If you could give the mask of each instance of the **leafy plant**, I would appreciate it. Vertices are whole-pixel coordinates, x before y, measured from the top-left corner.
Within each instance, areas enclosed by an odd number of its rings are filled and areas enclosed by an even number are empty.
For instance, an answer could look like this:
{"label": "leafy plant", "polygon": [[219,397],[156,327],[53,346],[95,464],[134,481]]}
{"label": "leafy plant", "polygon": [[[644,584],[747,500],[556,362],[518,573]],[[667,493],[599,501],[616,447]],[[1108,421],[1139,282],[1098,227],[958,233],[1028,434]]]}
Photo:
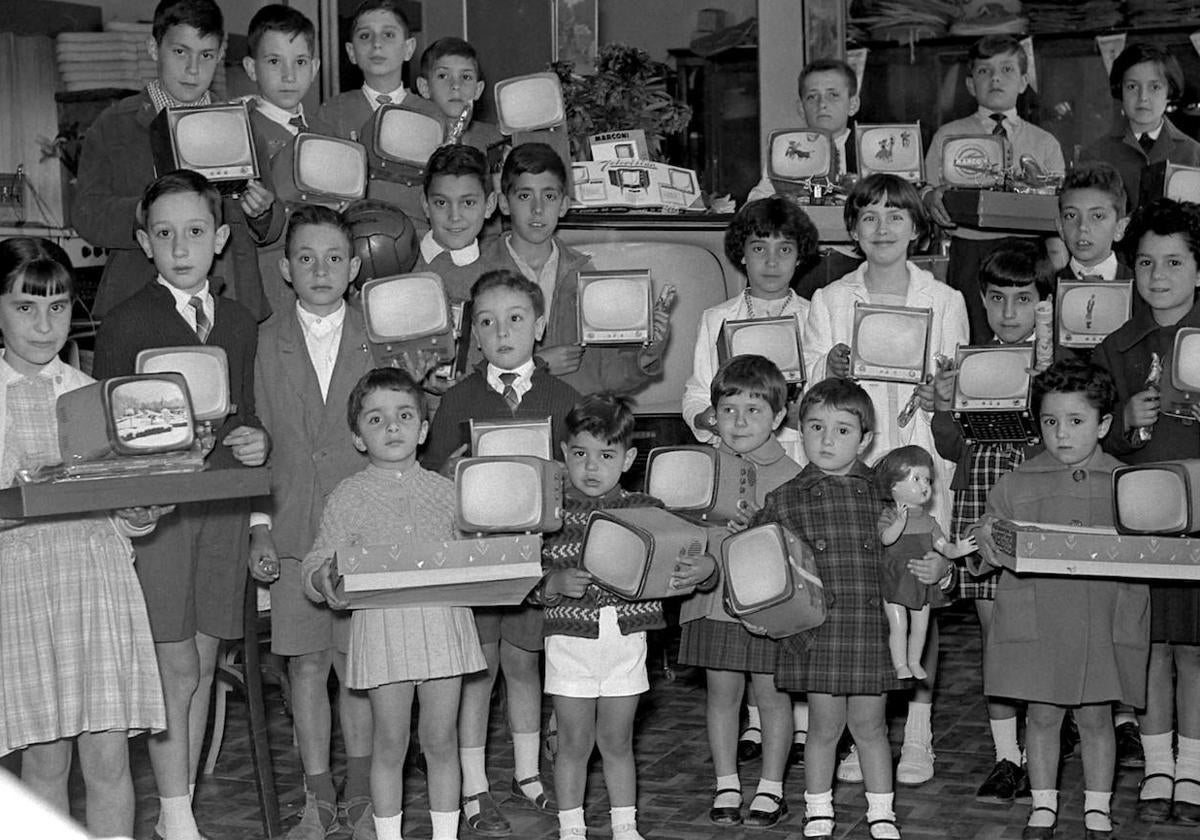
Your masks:
{"label": "leafy plant", "polygon": [[587,76],[575,74],[573,62],[562,61],[551,64],[562,85],[573,158],[584,158],[589,135],[610,131],[641,129],[645,132],[650,158],[662,159],[662,143],[665,137],[683,131],[691,119],[691,108],[670,95],[666,84],[669,68],[663,63],[651,59],[645,51],[631,46],[615,43],[602,46],[598,53],[595,73]]}
{"label": "leafy plant", "polygon": [[42,161],[58,158],[73,178],[78,175],[79,157],[83,142],[83,136],[78,121],[62,127],[59,132],[53,139],[38,137]]}

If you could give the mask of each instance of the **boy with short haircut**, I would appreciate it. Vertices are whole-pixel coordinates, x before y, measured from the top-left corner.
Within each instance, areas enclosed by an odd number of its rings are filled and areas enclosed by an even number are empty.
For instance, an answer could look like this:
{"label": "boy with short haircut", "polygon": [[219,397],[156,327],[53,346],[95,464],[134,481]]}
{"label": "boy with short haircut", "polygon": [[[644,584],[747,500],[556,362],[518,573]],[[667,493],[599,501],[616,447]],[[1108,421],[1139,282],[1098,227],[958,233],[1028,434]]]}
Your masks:
{"label": "boy with short haircut", "polygon": [[[956,371],[947,370],[936,379],[932,432],[938,456],[957,463],[951,487],[954,497],[951,533],[953,540],[964,538],[966,531],[984,512],[987,496],[997,480],[1043,449],[1040,444],[967,442],[951,411]],[[995,345],[1030,344],[1034,338],[1036,304],[1053,296],[1055,278],[1052,266],[1042,244],[1034,239],[1011,239],[984,258],[980,271],[981,295]],[[1017,734],[1018,708],[1003,698],[987,697],[987,709],[996,758],[994,766],[976,793],[977,801],[1006,803],[1027,792],[1028,784]],[[995,570],[978,575],[961,570],[956,596],[974,601],[984,640],[990,628],[998,574]]]}
{"label": "boy with short haircut", "polygon": [[[585,837],[584,796],[591,754],[599,745],[611,808],[613,840],[642,840],[636,825],[636,770],[633,751],[633,726],[639,696],[650,688],[646,667],[646,631],[666,627],[661,600],[627,601],[594,584],[583,564],[583,537],[593,511],[637,507],[662,507],[657,498],[621,489],[619,481],[638,453],[632,445],[635,423],[630,399],[609,394],[596,394],[584,398],[566,417],[567,439],[561,444],[568,480],[563,499],[563,529],[545,537],[542,558],[545,575],[537,596],[545,606],[546,692],[553,696],[559,729],[559,748],[555,762],[555,789],[559,804],[559,829],[561,838]],[[713,557],[679,557],[670,585],[678,589],[716,581]]]}
{"label": "boy with short haircut", "polygon": [[[471,288],[472,332],[485,358],[472,373],[446,392],[431,424],[422,463],[427,468],[448,471],[469,446],[469,419],[551,417],[555,449],[565,440],[565,419],[580,397],[576,391],[534,362],[534,345],[545,329],[544,301],[540,287],[520,274],[503,270],[486,272]],[[513,734],[515,769],[512,794],[545,812],[554,809],[543,788],[539,772],[541,688],[538,664],[542,641],[542,617],[540,607],[522,606],[510,608],[483,608],[474,610],[480,641],[489,666],[487,673],[464,677],[460,716],[460,747],[463,781],[463,812],[470,829],[486,836],[507,836],[512,830],[488,790],[485,756],[488,717],[492,687],[499,666],[504,668],[510,728]]]}
{"label": "boy with short haircut", "polygon": [[[210,83],[226,48],[223,15],[213,0],[160,0],[155,10],[152,37],[146,45],[158,71],[144,91],[115,103],[100,115],[87,133],[81,155],[78,185],[71,222],[91,244],[109,249],[108,258],[93,311],[99,317],[154,280],[154,269],[131,234],[136,211],[145,188],[156,178],[148,130],[157,113],[168,106],[211,105]],[[264,179],[250,182],[239,199],[225,198],[223,216],[230,231],[229,246],[216,261],[213,274],[225,279],[225,295],[238,301],[260,321],[270,314],[258,271],[255,245],[274,241],[282,232],[284,220],[275,205],[265,153],[259,149],[259,166]]]}
{"label": "boy with short haircut", "polygon": [[979,292],[977,277],[980,261],[1006,237],[955,223],[947,213],[942,198],[947,187],[941,180],[941,166],[944,140],[949,137],[966,134],[996,134],[1006,137],[1008,166],[1028,156],[1050,175],[1065,172],[1064,157],[1058,140],[1050,133],[1022,119],[1017,112],[1018,97],[1028,86],[1028,59],[1019,42],[1010,35],[987,35],[975,42],[968,51],[966,87],[979,105],[974,114],[944,124],[937,130],[926,153],[925,170],[928,187],[922,196],[936,224],[949,229],[952,237],[947,278],[950,285],[962,292],[968,311],[971,341],[976,344],[986,343],[992,336]]}
{"label": "boy with short haircut", "polygon": [[669,309],[675,290],[669,286],[654,304],[652,339],[645,347],[580,345],[577,312],[579,271],[592,269],[589,257],[567,246],[555,236],[556,227],[569,205],[569,181],[562,159],[552,147],[543,143],[527,143],[514,147],[505,160],[501,176],[500,208],[511,220],[510,232],[490,239],[482,245],[480,262],[492,269],[503,269],[521,273],[541,288],[546,302],[547,329],[536,354],[549,367],[549,371],[584,394],[606,391],[621,394],[634,393],[662,372],[662,359],[669,336]]}
{"label": "boy with short haircut", "polygon": [[1122,239],[1128,222],[1126,191],[1120,173],[1111,165],[1100,160],[1076,165],[1066,176],[1058,194],[1059,214],[1055,224],[1070,256],[1069,264],[1056,277],[1064,280],[1089,279],[1132,281],[1134,276],[1132,269],[1119,261],[1113,246]]}
{"label": "boy with short haircut", "polygon": [[466,127],[460,141],[486,153],[489,148],[505,139],[495,124],[474,120],[474,105],[483,93],[485,84],[475,48],[463,38],[449,36],[437,40],[426,48],[421,57],[419,74],[416,85],[421,96],[437,105],[449,124],[453,125],[461,116],[464,108],[469,108]]}
{"label": "boy with short haircut", "polygon": [[[180,505],[176,515],[162,518],[155,532],[138,543],[136,568],[145,595],[162,678],[168,730],[149,739],[149,750],[162,807],[160,834],[167,840],[195,840],[199,837],[191,807],[189,784],[195,776],[206,719],[219,640],[241,638],[249,500],[233,499]],[[231,458],[247,466],[260,466],[266,459],[270,441],[255,414],[254,375],[256,327],[253,315],[238,302],[219,296],[208,276],[215,257],[229,239],[229,228],[221,222],[221,195],[204,177],[184,169],[160,177],[146,191],[137,211],[137,238],[146,256],[153,260],[159,277],[109,312],[96,333],[93,373],[98,379],[134,374],[139,351],[172,346],[215,346],[226,350],[229,367],[230,400],[237,408],[216,430],[217,445],[209,457],[213,465],[232,466]]]}
{"label": "boy with short haircut", "polygon": [[[295,136],[307,127],[302,101],[319,72],[320,60],[317,54],[315,25],[297,8],[271,3],[261,9],[251,18],[247,36],[248,54],[243,60],[243,68],[258,89],[251,113],[251,125],[260,148],[264,149],[271,164],[272,179],[282,198],[287,194],[296,195],[291,155],[279,155],[286,148],[293,145]],[[286,259],[283,238],[258,248],[258,263],[264,291],[273,312],[283,312],[289,317],[297,296],[280,272],[280,263]]]}
{"label": "boy with short haircut", "polygon": [[320,840],[337,827],[338,800],[330,767],[331,712],[327,687],[331,665],[339,678],[338,711],[347,760],[344,797],[348,824],[359,838],[372,823],[369,786],[372,728],[371,706],[363,693],[348,690],[345,670],[350,614],[312,603],[305,595],[300,565],[314,543],[326,499],[340,481],[364,468],[364,459],[344,430],[345,407],[356,382],[373,367],[361,311],[345,305],[345,291],[360,268],[347,225],[338,212],[324,206],[300,205],[292,212],[286,236],[286,256],[278,267],[298,299],[288,310],[280,309],[260,329],[255,369],[256,403],[260,417],[276,443],[272,455],[272,495],[258,504],[250,519],[250,572],[257,580],[271,584],[272,652],[288,658],[294,726],[304,773],[306,799],[301,822],[288,833],[289,840]]}

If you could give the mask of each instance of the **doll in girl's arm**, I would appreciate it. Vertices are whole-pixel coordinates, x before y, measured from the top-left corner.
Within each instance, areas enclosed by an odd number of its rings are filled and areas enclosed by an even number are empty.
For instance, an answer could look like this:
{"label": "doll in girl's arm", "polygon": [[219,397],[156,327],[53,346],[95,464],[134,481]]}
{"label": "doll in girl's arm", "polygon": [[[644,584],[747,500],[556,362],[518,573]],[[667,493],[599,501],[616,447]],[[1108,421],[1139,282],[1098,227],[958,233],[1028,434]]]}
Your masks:
{"label": "doll in girl's arm", "polygon": [[947,601],[940,584],[925,585],[910,571],[910,560],[924,557],[931,549],[951,560],[976,551],[975,540],[970,537],[951,544],[929,512],[932,495],[933,462],[928,452],[919,446],[905,446],[890,451],[876,466],[876,476],[882,494],[895,504],[883,509],[877,527],[886,552],[880,580],[889,628],[889,649],[898,678],[923,680],[928,676],[920,664],[928,630],[931,605],[944,605]]}

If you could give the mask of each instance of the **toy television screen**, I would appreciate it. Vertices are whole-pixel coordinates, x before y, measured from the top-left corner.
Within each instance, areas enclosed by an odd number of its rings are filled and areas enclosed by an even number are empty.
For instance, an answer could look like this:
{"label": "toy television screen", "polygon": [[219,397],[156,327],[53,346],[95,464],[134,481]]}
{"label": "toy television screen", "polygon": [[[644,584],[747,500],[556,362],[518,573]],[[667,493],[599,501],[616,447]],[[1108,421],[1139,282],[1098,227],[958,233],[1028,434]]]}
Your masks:
{"label": "toy television screen", "polygon": [[942,144],[942,181],[946,186],[976,188],[992,187],[1002,183],[1005,169],[1005,140],[1001,135],[985,134],[948,136]]}
{"label": "toy television screen", "polygon": [[1184,328],[1177,331],[1172,353],[1171,374],[1172,383],[1178,391],[1189,393],[1200,393],[1200,328]]}
{"label": "toy television screen", "polygon": [[704,552],[706,541],[704,529],[657,508],[629,508],[594,512],[589,519],[583,542],[582,565],[598,584],[628,599],[663,597],[684,592],[673,592],[668,585],[681,552],[694,555]]}
{"label": "toy television screen", "polygon": [[435,273],[424,272],[378,278],[368,281],[362,285],[362,300],[368,338],[377,343],[396,342],[453,332],[453,317],[441,278]]}
{"label": "toy television screen", "polygon": [[893,174],[911,181],[923,181],[923,156],[920,123],[900,124],[856,125],[855,130],[858,166],[861,177],[879,173]]}
{"label": "toy television screen", "polygon": [[201,421],[222,420],[235,409],[231,404],[228,361],[224,348],[212,346],[181,346],[143,350],[136,356],[136,372],[147,374],[174,372],[181,374],[186,382],[195,419]]}
{"label": "toy television screen", "polygon": [[562,526],[562,474],[560,465],[546,459],[523,456],[506,457],[473,457],[460,460],[456,465],[455,476],[457,501],[456,528],[469,533],[554,531]]}
{"label": "toy television screen", "polygon": [[773,131],[770,136],[767,168],[769,178],[793,182],[805,181],[816,177],[831,177],[837,174],[834,160],[831,134],[815,129],[798,128]]}
{"label": "toy television screen", "polygon": [[473,456],[525,456],[553,460],[553,443],[551,417],[535,420],[470,420],[471,452]]}
{"label": "toy television screen", "polygon": [[854,311],[854,324],[851,348],[851,375],[858,379],[895,381],[919,384],[924,378],[926,371],[930,328],[933,310],[926,308],[896,307],[856,303]]}
{"label": "toy television screen", "polygon": [[1165,167],[1163,194],[1167,197],[1177,201],[1200,202],[1200,168],[1168,163]]}
{"label": "toy television screen", "polygon": [[194,422],[191,402],[184,377],[176,372],[128,376],[107,379],[61,395],[56,406],[60,447],[64,463],[95,460],[115,455],[145,455],[191,448],[194,438]]}
{"label": "toy television screen", "polygon": [[787,316],[778,318],[733,320],[723,323],[717,346],[719,360],[722,364],[730,358],[741,355],[761,355],[773,362],[789,383],[803,383],[806,378],[798,323],[795,317]]}
{"label": "toy television screen", "polygon": [[495,84],[494,92],[500,132],[507,135],[549,128],[564,123],[566,115],[561,84],[557,75],[551,71],[515,77],[499,81]]}
{"label": "toy television screen", "polygon": [[775,525],[750,529],[728,538],[722,548],[725,564],[725,591],[734,613],[739,615],[779,603],[791,597],[794,587],[788,547],[781,528]]}
{"label": "toy television screen", "polygon": [[[152,130],[156,172],[161,175],[174,169],[188,169],[203,175],[211,181],[243,181],[260,177],[247,108],[241,104],[163,109]],[[160,135],[165,130],[167,137]]]}
{"label": "toy television screen", "polygon": [[1131,317],[1133,296],[1133,283],[1128,281],[1100,282],[1083,282],[1063,281],[1058,284],[1055,309],[1057,313],[1058,343],[1066,347],[1092,347],[1099,344],[1105,337],[1125,323]]}
{"label": "toy television screen", "polygon": [[1114,522],[1118,533],[1142,534],[1182,535],[1200,530],[1200,512],[1197,508],[1197,490],[1200,485],[1200,460],[1183,460],[1119,467],[1113,473]]}
{"label": "toy television screen", "polygon": [[444,127],[441,120],[428,114],[412,110],[402,105],[383,105],[376,114],[374,145],[375,152],[384,161],[406,164],[420,168],[426,167],[432,153],[444,143]]}
{"label": "toy television screen", "polygon": [[968,411],[1002,409],[1023,409],[1029,406],[1031,371],[1034,361],[1034,350],[1032,346],[981,346],[959,348],[956,360],[957,375],[952,409],[956,411]]}
{"label": "toy television screen", "polygon": [[727,521],[740,513],[748,502],[755,501],[756,473],[751,462],[707,445],[688,446],[660,447],[651,450],[647,459],[645,484],[647,493],[662,501],[667,509],[715,521]]}
{"label": "toy television screen", "polygon": [[359,143],[302,131],[295,139],[293,176],[296,186],[307,200],[349,201],[363,198],[366,193],[368,167],[366,149]]}
{"label": "toy television screen", "polygon": [[637,269],[625,271],[580,271],[578,281],[578,314],[580,342],[584,344],[607,343],[645,343],[649,341],[652,327],[652,282],[649,270]]}

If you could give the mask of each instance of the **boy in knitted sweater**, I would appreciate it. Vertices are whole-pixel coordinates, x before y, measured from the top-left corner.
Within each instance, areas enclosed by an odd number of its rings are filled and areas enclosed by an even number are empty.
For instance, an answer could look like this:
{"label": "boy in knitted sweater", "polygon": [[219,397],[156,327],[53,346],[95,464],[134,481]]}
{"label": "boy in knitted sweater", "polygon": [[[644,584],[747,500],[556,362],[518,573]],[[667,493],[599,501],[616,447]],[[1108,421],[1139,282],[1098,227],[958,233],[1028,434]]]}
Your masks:
{"label": "boy in knitted sweater", "polygon": [[[563,529],[545,538],[543,552],[544,581],[539,591],[545,610],[545,692],[553,696],[559,727],[559,750],[555,764],[555,788],[559,806],[560,838],[586,837],[583,802],[589,760],[596,745],[600,748],[611,807],[613,840],[642,840],[636,828],[636,774],[632,741],[638,695],[647,691],[646,631],[666,626],[659,600],[627,601],[592,584],[590,574],[582,568],[583,539],[590,513],[601,509],[662,506],[654,497],[621,489],[618,481],[637,455],[632,446],[634,419],[629,398],[600,394],[586,397],[567,416],[567,440],[561,445],[567,468]],[[694,584],[716,583],[715,562],[710,556],[679,558],[671,584],[679,590]]]}

